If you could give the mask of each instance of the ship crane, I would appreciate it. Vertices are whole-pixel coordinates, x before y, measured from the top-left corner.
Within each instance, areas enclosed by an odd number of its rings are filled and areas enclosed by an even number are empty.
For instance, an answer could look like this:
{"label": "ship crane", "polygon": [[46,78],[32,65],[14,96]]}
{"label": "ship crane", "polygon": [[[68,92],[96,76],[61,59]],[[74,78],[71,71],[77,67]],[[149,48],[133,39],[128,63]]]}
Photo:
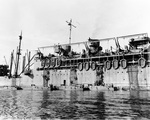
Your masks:
{"label": "ship crane", "polygon": [[76,28],[77,27],[72,24],[72,19],[70,19],[70,22],[66,21],[68,24],[70,28],[69,40],[69,44],[71,44],[71,33],[72,27]]}

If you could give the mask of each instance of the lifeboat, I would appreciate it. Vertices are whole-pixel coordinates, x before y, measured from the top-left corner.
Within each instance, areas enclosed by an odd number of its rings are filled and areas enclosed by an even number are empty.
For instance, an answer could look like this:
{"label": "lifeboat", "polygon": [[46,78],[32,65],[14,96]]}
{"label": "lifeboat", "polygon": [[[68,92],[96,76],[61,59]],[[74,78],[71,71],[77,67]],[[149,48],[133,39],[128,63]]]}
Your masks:
{"label": "lifeboat", "polygon": [[55,67],[56,63],[56,59],[55,58],[51,58],[51,65],[49,66],[54,67]]}
{"label": "lifeboat", "polygon": [[120,65],[124,70],[127,66],[127,60],[126,59],[122,59],[120,62]]}
{"label": "lifeboat", "polygon": [[94,70],[96,69],[96,62],[93,61],[91,64],[91,69]]}
{"label": "lifeboat", "polygon": [[90,63],[89,62],[85,62],[84,64],[86,72],[87,71],[88,71],[90,67]]}
{"label": "lifeboat", "polygon": [[113,67],[114,69],[118,69],[119,65],[119,61],[115,59],[114,61],[113,59]]}
{"label": "lifeboat", "polygon": [[46,59],[45,62],[45,66],[43,67],[48,68],[49,68],[50,64],[50,59]]}
{"label": "lifeboat", "polygon": [[44,68],[45,66],[45,59],[41,60],[41,67]]}
{"label": "lifeboat", "polygon": [[111,65],[111,61],[107,60],[105,63],[105,66],[107,70],[111,69],[112,63]]}
{"label": "lifeboat", "polygon": [[146,62],[145,58],[141,57],[140,59],[139,57],[138,64],[141,68],[144,68],[146,66]]}
{"label": "lifeboat", "polygon": [[81,72],[83,69],[83,64],[84,63],[80,62],[78,64],[78,68]]}
{"label": "lifeboat", "polygon": [[62,62],[61,59],[56,59],[56,63],[57,67],[60,67]]}

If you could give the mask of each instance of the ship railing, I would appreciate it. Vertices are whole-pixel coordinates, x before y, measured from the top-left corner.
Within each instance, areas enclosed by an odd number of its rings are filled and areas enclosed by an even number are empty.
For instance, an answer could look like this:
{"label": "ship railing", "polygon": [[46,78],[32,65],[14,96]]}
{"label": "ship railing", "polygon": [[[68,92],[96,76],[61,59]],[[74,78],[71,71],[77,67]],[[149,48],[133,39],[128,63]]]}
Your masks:
{"label": "ship railing", "polygon": [[138,52],[134,53],[130,52],[131,53],[121,54],[116,54],[112,55],[114,54],[110,55],[96,56],[89,57],[83,58],[72,58],[74,59],[70,58],[64,60],[85,60],[97,58],[105,58],[110,57],[108,58],[113,57],[126,56],[138,55],[143,54],[150,54],[150,52],[142,52],[144,53]]}
{"label": "ship railing", "polygon": [[[68,44],[58,44],[62,46],[71,45],[75,45],[84,44],[90,41],[82,41],[84,42],[79,42]],[[110,37],[112,38],[108,38],[96,39],[98,41],[103,41],[114,40],[116,38],[114,37]],[[50,46],[38,47],[38,49],[52,48],[56,47],[56,45],[52,45]]]}
{"label": "ship railing", "polygon": [[144,37],[148,37],[148,34],[146,33],[139,33],[141,34],[136,34],[123,36],[116,37],[117,39],[122,38],[128,38],[131,37],[129,38],[134,37],[140,37],[140,36]]}
{"label": "ship railing", "polygon": [[[121,54],[116,55],[102,56],[98,56],[86,58],[81,58],[71,59],[67,59],[67,61],[76,61],[76,63],[81,62],[85,62],[90,61],[88,62],[97,61],[99,62],[96,64],[101,65],[103,65],[104,60],[111,60],[119,58],[120,59],[126,58],[127,59],[131,59],[132,62],[131,63],[133,62],[132,59],[134,56],[135,58],[136,61],[136,59],[137,58],[141,57],[139,56],[143,57],[145,55],[150,55],[150,52],[145,52],[141,53],[135,53]],[[149,62],[150,62],[150,60],[146,60]],[[75,65],[70,66],[73,67]],[[69,67],[69,66],[65,66],[68,67]],[[137,62],[135,61],[135,63]]]}
{"label": "ship railing", "polygon": [[127,59],[128,61],[128,63],[137,63],[139,59],[139,58],[144,57],[145,57],[146,61],[149,62],[150,62],[149,58],[150,60],[150,57],[147,55],[150,55],[150,52],[144,52],[140,53],[141,52],[137,53],[130,53],[122,54],[114,55],[102,56],[98,56],[83,58],[74,58],[72,59],[70,58],[62,60],[65,63],[60,66],[59,66],[44,68],[41,69],[59,69],[68,68],[72,68],[77,67],[79,62],[85,63],[83,62],[88,62],[92,63],[93,61],[96,62],[97,65],[104,65],[104,63],[106,60],[110,60],[111,61],[115,59],[119,60],[123,59]]}
{"label": "ship railing", "polygon": [[[100,39],[96,39],[96,40],[101,41],[106,41],[111,40],[117,38],[117,39],[122,38],[136,37],[141,37],[139,36],[148,37],[148,34],[146,33],[141,33],[139,34],[128,35],[116,37],[106,38],[102,39],[104,38]],[[83,41],[85,42],[80,42],[68,44],[59,44],[62,46],[69,45],[73,45],[84,44],[88,42],[89,41]],[[54,45],[50,46],[38,47],[38,49],[50,48],[54,47],[53,48],[57,45]]]}

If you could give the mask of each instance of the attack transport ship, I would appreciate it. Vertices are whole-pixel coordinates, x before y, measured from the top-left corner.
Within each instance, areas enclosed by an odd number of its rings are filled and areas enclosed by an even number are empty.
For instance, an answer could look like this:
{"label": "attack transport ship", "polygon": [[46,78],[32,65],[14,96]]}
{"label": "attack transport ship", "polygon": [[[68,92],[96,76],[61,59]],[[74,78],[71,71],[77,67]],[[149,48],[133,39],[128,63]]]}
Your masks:
{"label": "attack transport ship", "polygon": [[[117,37],[113,38],[99,39],[93,39],[89,38],[88,41],[75,43],[64,44],[60,44],[52,46],[42,47],[38,48],[38,51],[34,59],[33,80],[33,84],[36,86],[42,86],[46,87],[53,86],[64,89],[70,88],[75,89],[79,87],[80,88],[84,86],[88,86],[92,89],[99,89],[101,86],[109,88],[124,89],[124,90],[128,89],[149,90],[150,88],[150,39],[146,33],[141,33],[143,34],[139,34]],[[125,45],[123,48],[120,44]]]}

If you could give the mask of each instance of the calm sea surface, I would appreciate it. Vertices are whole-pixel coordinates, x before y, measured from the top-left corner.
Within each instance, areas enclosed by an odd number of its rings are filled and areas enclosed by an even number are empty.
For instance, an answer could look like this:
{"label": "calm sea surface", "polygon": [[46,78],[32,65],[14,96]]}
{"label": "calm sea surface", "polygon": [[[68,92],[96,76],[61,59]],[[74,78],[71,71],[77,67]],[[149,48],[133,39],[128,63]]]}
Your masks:
{"label": "calm sea surface", "polygon": [[120,91],[117,92],[113,91],[107,91],[103,92],[93,91],[63,91],[35,90],[19,90],[21,91],[13,90],[0,90],[0,120],[3,119],[53,119],[51,118],[60,119],[150,119],[150,91],[140,91],[142,92],[134,91],[131,92],[127,91],[122,92]]}

